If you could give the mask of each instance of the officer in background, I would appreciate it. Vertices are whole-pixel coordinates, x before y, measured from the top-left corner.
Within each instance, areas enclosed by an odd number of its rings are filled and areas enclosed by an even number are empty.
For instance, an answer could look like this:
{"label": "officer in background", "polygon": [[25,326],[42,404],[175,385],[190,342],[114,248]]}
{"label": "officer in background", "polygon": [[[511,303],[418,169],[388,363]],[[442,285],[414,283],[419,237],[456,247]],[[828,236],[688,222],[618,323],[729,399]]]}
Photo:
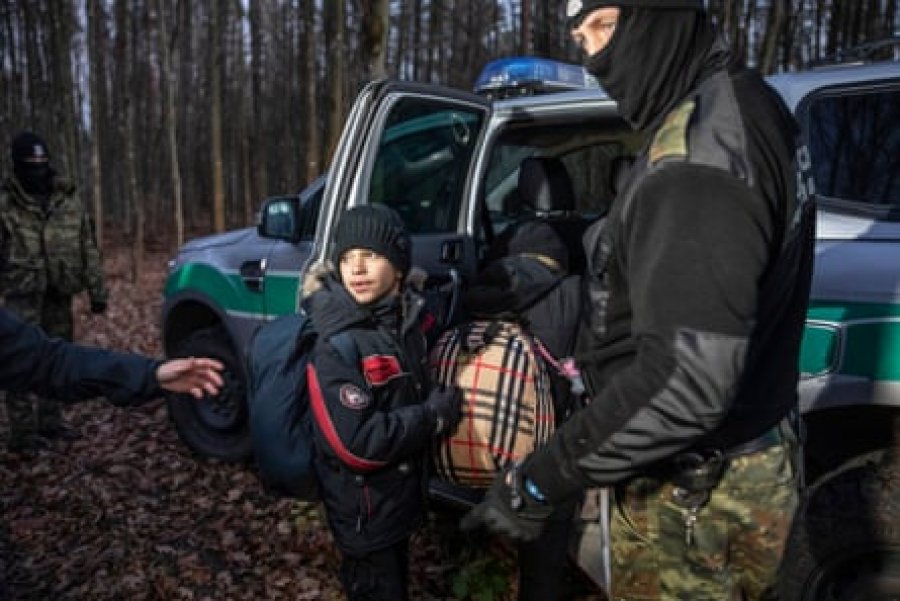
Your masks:
{"label": "officer in background", "polygon": [[566,8],[572,35],[584,52],[586,65],[633,128],[647,133],[647,143],[626,177],[604,223],[591,226],[585,234],[587,297],[575,360],[591,403],[565,421],[546,445],[496,479],[485,500],[464,519],[464,526],[484,525],[514,538],[535,539],[553,508],[591,486],[615,486],[611,525],[612,599],[751,600],[770,596],[798,500],[797,467],[793,460],[797,441],[787,418],[796,406],[799,350],[811,278],[813,210],[808,198],[802,150],[796,147],[798,128],[786,106],[757,73],[742,66],[715,33],[700,0],[569,0]]}
{"label": "officer in background", "polygon": [[[6,308],[27,322],[40,326],[52,337],[73,340],[72,296],[86,289],[89,293],[91,312],[100,313],[106,310],[107,298],[100,257],[94,238],[92,222],[72,182],[58,176],[50,165],[50,153],[44,140],[33,132],[21,132],[11,143],[12,174],[0,187],[0,295]],[[9,393],[6,398],[10,427],[9,449],[14,452],[28,452],[48,438],[77,439],[77,434],[63,425],[60,405],[55,399],[23,393]]]}

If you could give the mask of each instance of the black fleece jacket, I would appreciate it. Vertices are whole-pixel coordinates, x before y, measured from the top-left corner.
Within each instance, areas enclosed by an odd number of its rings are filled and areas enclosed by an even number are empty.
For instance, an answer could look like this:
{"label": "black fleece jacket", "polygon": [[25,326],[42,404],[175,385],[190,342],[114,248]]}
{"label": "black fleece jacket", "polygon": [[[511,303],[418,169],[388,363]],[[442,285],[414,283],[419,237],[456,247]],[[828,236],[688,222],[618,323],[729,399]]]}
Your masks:
{"label": "black fleece jacket", "polygon": [[605,224],[596,224],[586,234],[588,306],[577,357],[592,403],[567,421],[546,446],[535,452],[525,470],[550,500],[562,500],[591,485],[607,485],[644,472],[688,448],[727,447],[754,438],[779,421],[796,401],[799,347],[810,281],[812,248],[812,206],[796,197],[795,125],[787,109],[756,73],[740,68],[717,69],[680,102],[654,134],[650,147],[640,156]]}

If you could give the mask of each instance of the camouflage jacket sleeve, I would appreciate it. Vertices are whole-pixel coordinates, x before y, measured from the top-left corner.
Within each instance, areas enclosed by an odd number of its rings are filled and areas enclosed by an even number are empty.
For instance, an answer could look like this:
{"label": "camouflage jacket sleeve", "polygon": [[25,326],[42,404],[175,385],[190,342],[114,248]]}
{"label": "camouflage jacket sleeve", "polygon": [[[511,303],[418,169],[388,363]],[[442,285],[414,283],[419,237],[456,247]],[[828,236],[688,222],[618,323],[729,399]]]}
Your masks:
{"label": "camouflage jacket sleeve", "polygon": [[105,302],[109,299],[105,283],[100,253],[96,244],[93,220],[86,209],[82,217],[81,230],[81,242],[82,256],[84,268],[85,286],[88,290],[91,301],[96,302]]}

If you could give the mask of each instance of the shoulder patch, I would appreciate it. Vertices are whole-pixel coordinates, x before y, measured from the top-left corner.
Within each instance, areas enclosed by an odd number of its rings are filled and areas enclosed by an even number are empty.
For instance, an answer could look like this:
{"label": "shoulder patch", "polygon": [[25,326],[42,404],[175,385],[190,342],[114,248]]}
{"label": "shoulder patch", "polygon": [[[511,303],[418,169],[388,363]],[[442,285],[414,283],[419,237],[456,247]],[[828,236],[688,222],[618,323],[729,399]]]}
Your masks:
{"label": "shoulder patch", "polygon": [[686,101],[671,111],[666,117],[664,122],[655,135],[649,150],[649,161],[652,166],[663,159],[670,158],[682,159],[688,157],[687,131],[688,125],[697,103],[692,99]]}
{"label": "shoulder patch", "polygon": [[352,410],[361,410],[367,408],[371,403],[371,396],[360,388],[352,384],[345,384],[340,388],[339,395],[341,404]]}

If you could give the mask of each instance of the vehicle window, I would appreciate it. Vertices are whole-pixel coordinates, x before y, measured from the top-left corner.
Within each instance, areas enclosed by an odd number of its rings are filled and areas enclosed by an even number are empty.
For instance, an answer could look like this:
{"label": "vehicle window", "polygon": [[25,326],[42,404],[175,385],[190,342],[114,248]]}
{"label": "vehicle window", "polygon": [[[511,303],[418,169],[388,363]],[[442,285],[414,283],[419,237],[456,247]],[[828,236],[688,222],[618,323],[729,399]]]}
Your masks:
{"label": "vehicle window", "polygon": [[525,158],[556,156],[563,162],[570,177],[574,191],[576,212],[588,218],[595,218],[606,213],[615,196],[615,187],[618,176],[634,154],[638,144],[630,139],[610,139],[608,135],[603,137],[584,135],[573,131],[568,133],[563,144],[556,136],[544,139],[536,134],[527,143],[523,143],[517,134],[500,139],[494,147],[484,182],[484,196],[494,234],[500,233],[512,221],[525,217],[519,198],[518,181],[520,165]]}
{"label": "vehicle window", "polygon": [[482,126],[483,110],[442,106],[439,100],[424,98],[406,97],[401,99],[392,107],[378,148],[369,189],[369,203],[385,203],[399,212],[412,234],[455,232],[457,226],[466,176],[477,138]]}
{"label": "vehicle window", "polygon": [[817,193],[826,197],[854,201],[887,208],[900,206],[900,131],[900,91],[884,91],[826,96],[813,100],[809,110],[809,144]]}

